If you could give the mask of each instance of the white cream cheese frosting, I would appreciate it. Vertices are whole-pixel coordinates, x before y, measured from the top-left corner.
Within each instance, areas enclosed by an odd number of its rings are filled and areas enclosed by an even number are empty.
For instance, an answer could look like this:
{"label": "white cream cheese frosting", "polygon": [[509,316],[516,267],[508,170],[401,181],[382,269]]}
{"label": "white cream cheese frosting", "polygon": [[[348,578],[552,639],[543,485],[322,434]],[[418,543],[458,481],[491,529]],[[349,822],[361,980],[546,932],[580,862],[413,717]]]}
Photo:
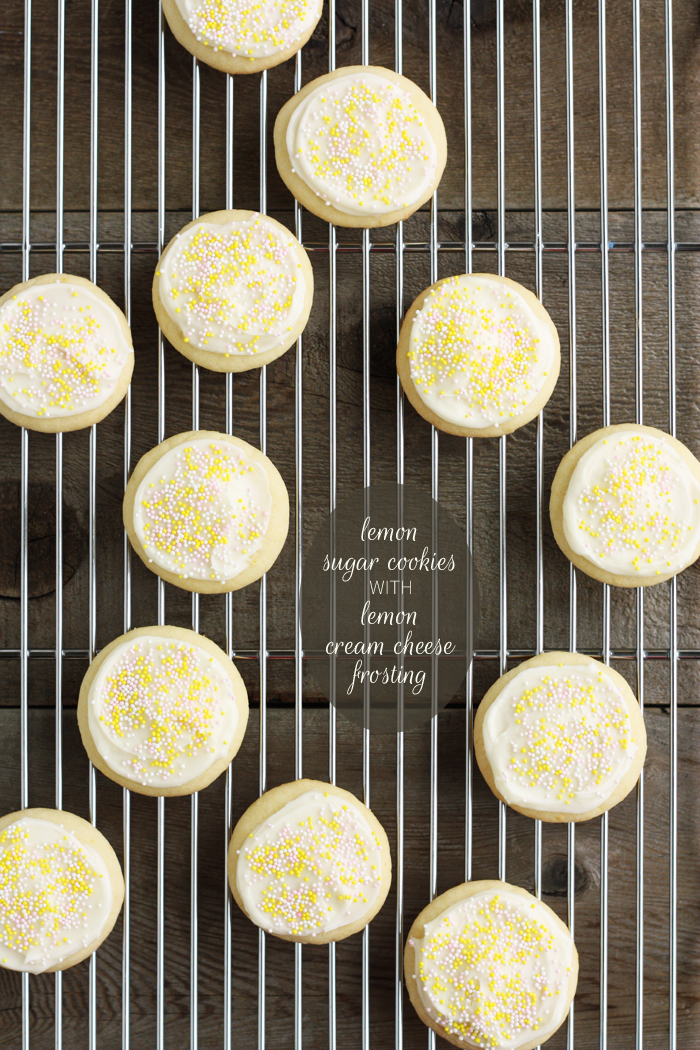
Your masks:
{"label": "white cream cheese frosting", "polygon": [[329,788],[329,792],[307,791],[287,804],[252,832],[239,852],[236,871],[236,885],[248,916],[258,925],[277,935],[310,936],[326,933],[361,919],[376,901],[381,886],[382,870],[381,843],[358,808]]}
{"label": "white cream cheese frosting", "polygon": [[98,939],[109,917],[113,902],[113,892],[107,867],[98,851],[81,843],[77,836],[60,825],[44,819],[26,816],[0,831],[0,963],[9,969],[40,973],[57,965]]}
{"label": "white cream cheese frosting", "polygon": [[134,529],[149,559],[165,569],[183,578],[226,581],[240,574],[250,563],[251,557],[260,550],[268,527],[272,503],[269,482],[264,467],[250,458],[242,449],[228,442],[200,438],[184,442],[164,453],[145,475],[136,492],[133,513]]}
{"label": "white cream cheese frosting", "polygon": [[238,710],[231,679],[218,659],[201,647],[175,639],[154,635],[141,635],[116,647],[103,661],[91,685],[88,696],[88,724],[95,747],[108,766],[120,776],[150,787],[178,786],[193,780],[227,755],[238,724]]}
{"label": "white cream cheese frosting", "polygon": [[550,912],[534,898],[521,896],[507,890],[483,890],[444,911],[425,925],[424,938],[411,941],[415,949],[417,989],[427,1014],[451,1036],[487,1050],[511,1050],[537,1040],[544,1042],[563,1022],[568,1004],[568,985],[573,959],[573,941],[555,922]]}
{"label": "white cream cheese frosting", "polygon": [[609,799],[630,768],[638,747],[632,736],[632,726],[625,699],[614,679],[592,661],[587,665],[533,666],[522,671],[510,680],[489,707],[483,719],[483,745],[497,789],[507,803],[550,813],[581,814],[597,808]]}
{"label": "white cream cheese frosting", "polygon": [[307,33],[318,17],[318,0],[258,0],[254,3],[247,0],[175,0],[179,11],[197,40],[219,51],[223,50],[233,55],[253,59],[273,55],[289,49]]}
{"label": "white cream cheese frosting", "polygon": [[110,397],[133,351],[126,340],[117,315],[109,305],[83,285],[65,280],[47,284],[32,285],[9,298],[0,309],[0,399],[9,409],[33,418],[53,418],[81,414],[98,408]]}
{"label": "white cream cheese frosting", "polygon": [[690,562],[700,539],[700,484],[683,458],[669,441],[631,425],[596,441],[580,458],[573,472],[563,502],[563,526],[566,539],[572,550],[603,570],[614,574],[647,577],[677,573]]}
{"label": "white cream cheese frosting", "polygon": [[343,213],[356,216],[383,215],[411,206],[421,199],[434,177],[437,163],[437,147],[420,112],[402,86],[376,73],[362,72],[338,77],[313,89],[292,112],[286,134],[286,144],[292,168],[317,196]]}
{"label": "white cream cheese frosting", "polygon": [[516,289],[480,275],[460,275],[448,279],[429,292],[413,320],[408,351],[411,378],[421,399],[437,416],[455,425],[477,429],[499,426],[522,414],[541,391],[555,362],[555,342],[550,328]]}
{"label": "white cream cheese frosting", "polygon": [[196,348],[223,355],[252,355],[273,349],[283,344],[301,317],[305,302],[306,282],[298,253],[301,249],[294,237],[257,213],[252,218],[220,224],[200,222],[179,235],[166,251],[159,264],[160,298],[168,315],[181,331],[186,342]]}

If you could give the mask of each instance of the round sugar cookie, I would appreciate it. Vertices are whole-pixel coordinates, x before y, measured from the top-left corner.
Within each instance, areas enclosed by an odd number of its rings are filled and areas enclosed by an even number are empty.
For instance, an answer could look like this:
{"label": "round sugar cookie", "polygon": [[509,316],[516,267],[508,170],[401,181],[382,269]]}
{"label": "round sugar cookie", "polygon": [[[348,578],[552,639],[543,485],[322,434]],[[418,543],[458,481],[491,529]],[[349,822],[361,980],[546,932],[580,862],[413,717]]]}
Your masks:
{"label": "round sugar cookie", "polygon": [[228,876],[232,893],[241,910],[258,926],[284,940],[310,944],[323,944],[344,939],[362,930],[382,908],[391,884],[391,857],[386,832],[371,811],[346,790],[320,781],[302,779],[268,790],[245,811],[233,831],[228,854]]}
{"label": "round sugar cookie", "polygon": [[370,228],[394,224],[408,217],[430,199],[441,179],[447,156],[445,129],[437,108],[417,85],[399,74],[379,66],[347,66],[313,80],[284,104],[275,121],[274,136],[276,163],[282,179],[298,201],[317,216],[338,226]]}
{"label": "round sugar cookie", "polygon": [[322,0],[265,0],[254,5],[245,0],[163,0],[162,8],[171,30],[179,43],[198,59],[228,74],[252,74],[279,65],[295,55],[311,36],[322,14]]}
{"label": "round sugar cookie", "polygon": [[115,639],[93,660],[81,684],[78,706],[78,723],[85,748],[92,763],[112,780],[126,788],[150,796],[179,796],[202,790],[223,773],[241,746],[248,719],[248,695],[238,669],[223,651],[209,639],[190,630],[169,626],[137,628]]}
{"label": "round sugar cookie", "polygon": [[73,431],[90,427],[108,415],[125,396],[133,372],[134,360],[131,332],[122,311],[100,288],[84,278],[66,274],[47,274],[16,285],[0,298],[0,413],[13,423],[32,430],[52,433]]}
{"label": "round sugar cookie", "polygon": [[512,432],[537,416],[549,399],[558,379],[560,367],[560,345],[557,331],[546,309],[528,289],[505,277],[479,273],[453,276],[434,283],[417,298],[406,315],[400,333],[395,362],[403,389],[417,413],[438,429],[463,437],[496,437]]}
{"label": "round sugar cookie", "polygon": [[80,817],[62,810],[29,808],[0,817],[0,965],[8,969],[34,973],[50,973],[72,967],[91,955],[111,932],[121,909],[124,896],[124,883],[119,862],[110,843],[92,824]]}
{"label": "round sugar cookie", "polygon": [[470,1050],[532,1050],[550,1038],[565,1020],[576,990],[578,975],[578,955],[568,928],[548,906],[521,888],[495,879],[462,883],[439,896],[424,908],[411,927],[405,947],[404,962],[405,977],[410,999],[421,1021],[449,1043]]}
{"label": "round sugar cookie", "polygon": [[527,817],[553,823],[588,821],[618,804],[635,788],[646,756],[646,730],[639,704],[624,678],[609,667],[580,653],[551,652],[529,659],[497,680],[479,704],[474,725],[475,755],[483,776],[496,797]]}
{"label": "round sugar cookie", "polygon": [[163,334],[178,351],[199,365],[218,372],[237,372],[268,365],[293,345],[306,327],[313,299],[313,271],[307,254],[300,243],[282,224],[258,212],[225,210],[202,215],[185,226],[168,244],[156,268],[152,292],[154,310]]}
{"label": "round sugar cookie", "polygon": [[629,423],[600,429],[577,442],[563,458],[553,480],[550,501],[550,514],[554,537],[561,550],[576,567],[597,580],[618,587],[650,586],[666,581],[696,561],[700,553],[700,463],[679,440],[652,427]]}
{"label": "round sugar cookie", "polygon": [[289,501],[285,484],[273,463],[264,454],[239,438],[216,432],[192,431],[172,436],[143,456],[132,473],[123,500],[123,521],[132,545],[144,564],[163,579],[183,589],[203,593],[223,593],[239,589],[259,579],[273,565],[286,540],[289,524]]}

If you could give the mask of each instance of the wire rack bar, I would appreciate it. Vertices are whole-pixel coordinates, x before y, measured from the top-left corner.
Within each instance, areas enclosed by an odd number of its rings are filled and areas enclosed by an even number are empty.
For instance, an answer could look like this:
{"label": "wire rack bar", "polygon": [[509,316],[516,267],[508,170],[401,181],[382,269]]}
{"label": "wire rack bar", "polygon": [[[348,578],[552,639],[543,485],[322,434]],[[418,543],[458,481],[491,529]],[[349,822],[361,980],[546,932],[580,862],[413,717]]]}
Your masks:
{"label": "wire rack bar", "polygon": [[[62,702],[63,672],[62,661],[63,635],[63,434],[57,433],[55,439],[55,655],[54,679],[55,711],[55,809],[62,809],[63,781],[63,707]],[[57,39],[56,176],[56,273],[63,273],[64,211],[64,132],[65,110],[65,0],[58,0]],[[62,1049],[63,976],[61,970],[54,974],[54,1050]]]}
{"label": "wire rack bar", "polygon": [[[533,0],[533,154],[534,193],[535,283],[535,290],[539,300],[543,300],[542,206],[541,142],[542,138],[541,117],[541,32],[539,0]],[[537,421],[536,452],[536,581],[536,648],[539,654],[544,650],[544,573],[543,526],[544,504],[544,435],[543,431],[544,413],[540,411]],[[534,890],[536,898],[541,899],[542,887],[542,821],[534,820]]]}
{"label": "wire rack bar", "polygon": [[[164,1022],[165,1000],[165,798],[160,796],[157,802],[156,933],[156,1050],[165,1050],[165,1026]],[[158,19],[157,143],[157,251],[159,257],[163,250],[165,238],[165,193],[166,179],[165,146],[166,87],[165,76],[165,30],[162,0],[158,0]],[[158,327],[157,336],[158,368],[158,443],[163,442],[165,435],[165,351],[162,333]],[[158,625],[165,625],[165,588],[163,580],[159,577],[157,581],[157,615]],[[128,970],[124,983],[123,1000],[128,1003]],[[128,798],[128,792],[126,788],[124,794],[125,804]],[[125,805],[124,818],[126,828],[127,814]]]}
{"label": "wire rack bar", "polygon": [[[669,638],[670,644],[670,755],[669,854],[669,1050],[677,1050],[677,918],[678,898],[677,875],[678,821],[678,705],[677,682],[678,665],[677,634],[677,582],[675,576],[670,582]],[[665,0],[665,75],[667,170],[667,237],[669,245],[673,245],[675,238],[675,201],[674,82],[673,49],[673,13],[672,0]],[[675,254],[672,250],[668,254],[668,351],[669,431],[674,437],[676,433],[676,312],[675,289]],[[643,997],[643,985],[637,990],[640,1007]],[[643,844],[640,850],[640,861],[643,865]],[[641,1024],[637,1025],[641,1044]],[[640,882],[644,879],[642,867]]]}
{"label": "wire rack bar", "polygon": [[[641,655],[644,661],[700,661],[700,649],[644,648]],[[633,661],[638,658],[639,652],[636,644],[634,648],[608,649],[609,660]],[[536,646],[527,648],[506,648],[506,661],[515,661],[527,659],[538,654]],[[294,660],[296,656],[295,649],[269,649],[265,653],[266,660]],[[478,661],[499,661],[501,657],[501,649],[476,649],[473,658]],[[56,649],[27,649],[27,659],[40,660],[51,660],[56,658]],[[89,651],[86,649],[62,649],[62,660],[89,660]],[[240,650],[234,649],[231,654],[233,659],[240,660],[257,661],[260,657],[259,650],[244,649]],[[602,660],[606,656],[606,650],[602,647],[578,647],[577,652]],[[0,649],[0,660],[22,660],[22,648]],[[686,707],[699,706],[691,702],[681,705]],[[309,657],[307,651],[302,651],[302,659]],[[315,702],[310,698],[309,703]],[[99,653],[99,648],[94,655]]]}
{"label": "wire rack bar", "polygon": [[[20,583],[21,587],[20,618],[20,808],[27,808],[29,799],[28,752],[28,522],[27,512],[29,460],[28,435],[26,429],[22,428],[20,434],[21,475],[20,480],[21,513],[20,524]],[[32,5],[31,0],[24,1],[23,151],[22,202],[22,281],[28,280],[30,275],[31,155],[31,73]],[[29,974],[23,973],[21,978],[22,996],[22,1050],[29,1050],[30,1030]]]}
{"label": "wire rack bar", "polygon": [[[395,1050],[403,1050],[403,990],[404,906],[404,774],[405,742],[403,729],[398,729],[396,743],[396,868],[395,945],[394,1041]],[[403,222],[399,222],[396,227],[395,260],[396,311],[395,322],[395,336],[398,341],[404,314],[404,237]],[[397,374],[396,381],[396,480],[399,485],[404,484],[404,396],[400,380]],[[394,68],[397,73],[402,74],[403,66],[403,11],[402,0],[395,0],[394,11]],[[399,693],[399,705],[403,696]]]}
{"label": "wire rack bar", "polygon": [[[233,825],[233,763],[230,763],[226,773],[224,826],[224,960],[224,1021],[223,1044],[224,1050],[232,1050],[232,927],[231,904],[227,868],[228,849]],[[234,77],[228,74],[225,81],[226,101],[226,209],[234,209]],[[225,601],[226,629],[226,651],[231,659],[233,654],[234,638],[233,593],[228,591]],[[226,409],[225,430],[227,434],[233,434],[233,374],[227,373],[225,379],[225,395]]]}
{"label": "wire rack bar", "polygon": [[[411,254],[452,253],[484,253],[569,254],[569,247],[567,241],[508,241],[501,244],[497,241],[437,241],[433,245],[432,241],[403,241],[401,252]],[[570,248],[575,255],[658,253],[675,255],[700,252],[700,241],[642,241],[640,245],[632,241],[617,241],[606,238],[601,242],[580,240]],[[63,241],[63,254],[88,254],[93,250],[100,254],[122,254],[125,250],[124,242],[101,242],[94,245],[84,241]],[[56,254],[56,241],[25,244],[13,241],[0,243],[0,253],[35,254]],[[159,255],[158,241],[131,241],[130,255],[147,254]],[[371,254],[394,254],[397,250],[395,241],[370,241],[369,250]],[[341,242],[336,242],[336,254],[361,254],[364,250],[361,243]],[[328,245],[321,242],[302,241],[306,252],[324,254],[329,251]],[[587,216],[589,211],[578,208],[573,212],[577,216]],[[545,209],[548,215],[558,214],[556,209]]]}
{"label": "wire rack bar", "polygon": [[[565,11],[566,89],[566,161],[567,183],[567,251],[568,273],[569,353],[569,366],[570,448],[577,441],[577,370],[576,321],[576,274],[575,251],[576,240],[575,177],[575,134],[574,111],[573,7],[572,0],[566,0]],[[567,829],[567,918],[572,937],[575,929],[575,824],[568,824]],[[572,563],[570,569],[570,649],[575,652],[577,648],[577,589],[576,572]],[[567,1050],[575,1050],[575,1007],[572,1001],[569,1011],[567,1034]]]}

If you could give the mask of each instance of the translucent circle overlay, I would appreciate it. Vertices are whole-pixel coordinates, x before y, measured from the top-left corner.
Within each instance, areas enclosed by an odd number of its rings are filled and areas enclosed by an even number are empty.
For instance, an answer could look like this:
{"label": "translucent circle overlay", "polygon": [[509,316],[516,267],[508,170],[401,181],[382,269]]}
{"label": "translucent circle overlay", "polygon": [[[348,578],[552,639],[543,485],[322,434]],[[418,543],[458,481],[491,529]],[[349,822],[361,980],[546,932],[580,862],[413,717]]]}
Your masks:
{"label": "translucent circle overlay", "polygon": [[304,561],[301,586],[302,640],[305,660],[321,691],[342,715],[371,732],[392,733],[414,729],[445,707],[459,689],[471,664],[479,614],[477,580],[465,533],[447,509],[420,490],[397,484],[377,484],[359,491],[341,502],[319,527]]}

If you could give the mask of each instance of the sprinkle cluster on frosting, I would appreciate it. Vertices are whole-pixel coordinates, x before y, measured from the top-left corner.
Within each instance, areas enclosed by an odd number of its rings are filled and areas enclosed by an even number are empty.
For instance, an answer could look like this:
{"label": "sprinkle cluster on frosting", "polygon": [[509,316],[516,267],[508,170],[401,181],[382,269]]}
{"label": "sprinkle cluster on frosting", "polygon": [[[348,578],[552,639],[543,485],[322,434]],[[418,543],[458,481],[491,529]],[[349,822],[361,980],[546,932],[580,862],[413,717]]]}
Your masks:
{"label": "sprinkle cluster on frosting", "polygon": [[430,924],[417,955],[418,960],[416,978],[429,1014],[452,1036],[488,1050],[522,1043],[548,1028],[566,996],[570,968],[551,925],[542,921],[536,904],[491,892],[478,894],[447,911],[438,922]]}
{"label": "sprinkle cluster on frosting", "polygon": [[[164,639],[135,640],[119,656],[91,703],[97,710],[98,718],[106,735],[122,750],[133,756],[122,760],[119,774],[144,784],[163,783],[178,780],[192,758],[200,759],[215,755],[223,721],[228,722],[235,701],[231,681],[219,669],[214,658],[201,648]],[[231,741],[224,738],[221,743],[225,748]]]}
{"label": "sprinkle cluster on frosting", "polygon": [[106,400],[116,384],[130,350],[122,338],[118,344],[105,321],[105,305],[82,288],[58,282],[54,285],[33,286],[9,299],[0,310],[0,384],[18,412],[27,411],[40,418],[84,411]]}
{"label": "sprinkle cluster on frosting", "polygon": [[139,512],[142,523],[144,547],[151,558],[185,578],[225,580],[238,573],[261,544],[269,523],[270,504],[264,505],[264,489],[268,487],[264,469],[253,462],[235,446],[203,441],[178,446],[172,451],[171,470],[162,472],[162,460],[154,466],[139,490],[143,490]]}
{"label": "sprinkle cluster on frosting", "polygon": [[547,799],[567,806],[581,792],[594,791],[618,769],[634,741],[631,735],[631,721],[623,697],[600,670],[595,682],[577,673],[575,668],[567,668],[565,672],[547,674],[518,690],[511,702],[513,720],[520,729],[514,732],[510,741],[511,755],[507,769],[503,771],[504,779],[513,789],[539,787]]}
{"label": "sprinkle cluster on frosting", "polygon": [[[224,50],[235,55],[252,59],[281,52],[291,47],[309,28],[318,9],[312,0],[226,0],[204,0],[192,9],[188,18],[189,27],[198,40],[217,50]],[[179,0],[180,6],[186,6]]]}
{"label": "sprinkle cluster on frosting", "polygon": [[432,179],[436,166],[436,148],[420,112],[400,85],[373,74],[359,74],[336,79],[317,89],[298,108],[303,112],[290,152],[292,166],[327,204],[362,213],[394,211],[412,205]]}
{"label": "sprinkle cluster on frosting", "polygon": [[282,344],[301,313],[305,283],[292,239],[262,217],[256,216],[252,221],[232,222],[219,226],[204,223],[178,238],[168,253],[158,273],[163,275],[164,306],[183,332],[184,341],[196,347],[226,354],[253,354]]}
{"label": "sprinkle cluster on frosting", "polygon": [[457,276],[447,280],[429,294],[414,318],[409,353],[411,376],[420,394],[452,400],[467,425],[471,416],[483,417],[485,423],[496,426],[521,414],[538,393],[549,371],[541,369],[543,351],[533,329],[531,312],[526,317],[523,299],[510,290],[493,282],[483,282],[475,286],[471,278]]}
{"label": "sprinkle cluster on frosting", "polygon": [[318,793],[306,793],[315,799],[279,826],[275,826],[274,819],[255,830],[239,853],[237,882],[249,903],[258,913],[260,924],[273,932],[298,936],[313,936],[352,921],[367,911],[376,896],[381,883],[381,844],[354,806],[327,792],[323,798]]}
{"label": "sprinkle cluster on frosting", "polygon": [[[584,485],[576,494],[576,520],[574,528],[578,530],[584,543],[587,557],[604,568],[607,561],[628,561],[630,573],[650,574],[649,566],[661,566],[651,570],[658,576],[663,569],[674,571],[683,567],[683,552],[687,551],[689,535],[696,533],[700,488],[683,461],[660,440],[652,436],[632,432],[628,434],[615,434],[602,440],[605,447],[604,469],[598,482]],[[687,489],[681,474],[688,477],[692,492]]]}
{"label": "sprinkle cluster on frosting", "polygon": [[0,831],[0,962],[8,962],[2,955],[2,947],[25,956],[30,952],[40,969],[52,964],[52,957],[63,950],[69,955],[81,944],[86,947],[90,941],[88,912],[96,884],[103,876],[94,869],[84,849],[73,835],[63,833],[57,842],[31,842],[30,821],[19,820]]}

